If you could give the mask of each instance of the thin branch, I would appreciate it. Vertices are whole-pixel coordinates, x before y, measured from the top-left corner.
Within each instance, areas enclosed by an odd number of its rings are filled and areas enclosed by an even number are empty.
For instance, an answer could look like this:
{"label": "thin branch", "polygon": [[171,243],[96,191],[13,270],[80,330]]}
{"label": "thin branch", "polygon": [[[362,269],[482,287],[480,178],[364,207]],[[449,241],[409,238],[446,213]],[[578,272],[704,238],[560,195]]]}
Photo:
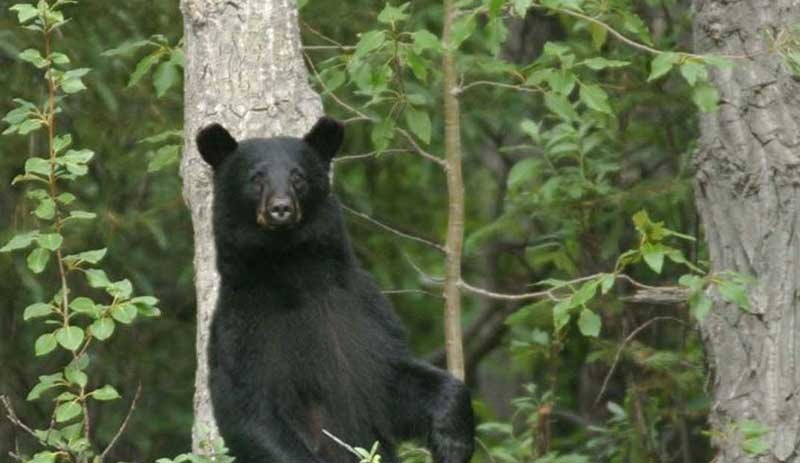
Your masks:
{"label": "thin branch", "polygon": [[382,294],[388,295],[395,294],[420,294],[438,298],[442,298],[442,295],[419,289],[399,289],[395,290],[381,290]]}
{"label": "thin branch", "polygon": [[366,153],[354,155],[350,155],[340,156],[333,159],[334,163],[346,162],[365,159],[373,158],[379,155],[404,154],[409,153],[409,149],[387,149],[381,152],[374,151]]}
{"label": "thin branch", "polygon": [[412,135],[408,133],[405,129],[395,127],[395,130],[399,132],[407,139],[414,149],[420,156],[441,166],[446,170],[448,169],[448,165],[446,161],[430,153],[425,150],[414,140]]}
{"label": "thin branch", "polygon": [[444,253],[444,246],[440,244],[425,238],[399,230],[375,219],[364,213],[355,210],[341,203],[342,210],[343,209],[349,213],[361,218],[370,223],[384,230],[404,238],[424,244],[437,250]]}
{"label": "thin branch", "polygon": [[595,405],[598,404],[605,392],[611,377],[614,373],[615,369],[618,364],[622,353],[626,345],[642,331],[654,322],[661,321],[673,321],[683,325],[686,325],[683,321],[674,317],[664,316],[655,317],[647,321],[635,329],[627,336],[619,347],[616,353],[610,369],[604,379],[600,392],[599,392],[595,401]]}
{"label": "thin branch", "polygon": [[542,298],[546,297],[551,299],[556,300],[552,293],[552,290],[547,290],[528,293],[519,293],[515,294],[499,293],[473,286],[461,280],[458,285],[461,288],[472,293],[494,299],[514,301]]}
{"label": "thin branch", "polygon": [[108,453],[111,449],[116,443],[123,433],[126,428],[138,401],[141,391],[142,387],[140,382],[137,387],[137,389],[127,414],[125,418],[114,436],[100,456],[100,461],[103,461]]}
{"label": "thin branch", "polygon": [[302,47],[303,50],[314,51],[342,50],[348,51],[351,50],[355,50],[355,46],[326,45],[307,45]]}
{"label": "thin branch", "polygon": [[544,91],[542,88],[534,87],[528,87],[521,85],[510,84],[498,82],[482,80],[471,82],[459,88],[459,92],[462,93],[466,91],[471,88],[479,86],[491,86],[519,91],[523,92],[534,93],[541,93]]}
{"label": "thin branch", "polygon": [[39,438],[34,431],[20,420],[17,416],[7,396],[3,395],[0,395],[0,401],[6,410],[6,416],[9,421],[14,425],[18,427],[34,437],[38,440]]}
{"label": "thin branch", "polygon": [[[461,280],[458,285],[464,290],[493,299],[516,301],[543,298],[548,298],[554,301],[558,301],[562,299],[556,296],[556,292],[560,287],[535,292],[511,294],[505,293],[499,293],[473,286]],[[564,283],[564,286],[576,284],[591,280],[597,278],[603,274],[595,274],[587,276],[581,277]]]}
{"label": "thin branch", "polygon": [[[665,52],[635,41],[627,37],[604,22],[595,18],[572,10],[545,6],[540,4],[533,4],[532,7],[554,11],[590,22],[601,27],[617,39],[622,42],[632,47],[651,54],[660,55]],[[681,55],[702,60],[705,56],[692,53],[684,52],[675,52]],[[735,59],[745,59],[751,57],[748,55],[716,55],[721,57]]]}
{"label": "thin branch", "polygon": [[[323,89],[325,93],[329,95],[336,103],[357,116],[357,120],[366,120],[372,122],[377,122],[377,120],[369,116],[341,99],[332,91],[327,87],[321,78],[313,62],[305,52],[304,56],[312,72]],[[428,152],[421,147],[405,129],[395,127],[395,130],[399,132],[409,141],[415,152],[422,157],[439,165],[446,169],[446,164],[444,160]]]}

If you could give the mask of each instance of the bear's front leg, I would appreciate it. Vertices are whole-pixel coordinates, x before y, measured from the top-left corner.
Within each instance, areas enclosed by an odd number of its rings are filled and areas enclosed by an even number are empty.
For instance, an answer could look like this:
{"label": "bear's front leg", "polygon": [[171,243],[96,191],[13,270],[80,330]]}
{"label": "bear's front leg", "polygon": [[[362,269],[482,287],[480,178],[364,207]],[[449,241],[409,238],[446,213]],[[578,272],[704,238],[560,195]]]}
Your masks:
{"label": "bear's front leg", "polygon": [[230,455],[236,458],[236,463],[324,463],[322,459],[310,448],[308,440],[302,437],[299,430],[287,419],[281,415],[280,411],[266,404],[260,404],[255,407],[245,407],[235,416],[217,413],[217,419],[222,437],[230,451]]}
{"label": "bear's front leg", "polygon": [[471,459],[474,449],[474,419],[471,404],[470,394],[465,384],[446,372],[429,364],[414,359],[410,359],[396,366],[394,381],[388,386],[393,393],[391,398],[395,431],[401,438],[426,438],[436,463],[467,463]]}

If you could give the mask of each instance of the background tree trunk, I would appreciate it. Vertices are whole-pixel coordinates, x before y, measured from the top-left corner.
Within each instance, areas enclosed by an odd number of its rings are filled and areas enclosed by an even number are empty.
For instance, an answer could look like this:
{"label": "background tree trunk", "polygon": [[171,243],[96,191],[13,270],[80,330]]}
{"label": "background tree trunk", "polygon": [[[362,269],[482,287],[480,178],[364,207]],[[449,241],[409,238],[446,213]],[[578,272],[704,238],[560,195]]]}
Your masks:
{"label": "background tree trunk", "polygon": [[[800,462],[797,450],[800,428],[800,321],[798,317],[798,286],[800,274],[800,191],[798,122],[800,118],[800,86],[777,53],[770,53],[773,44],[769,37],[785,34],[800,21],[800,4],[793,0],[693,0],[696,15],[694,24],[695,48],[701,53],[746,54],[753,58],[737,61],[732,69],[712,71],[712,80],[721,94],[720,110],[701,117],[701,137],[697,154],[696,198],[709,244],[712,267],[715,272],[731,270],[750,275],[756,280],[749,292],[753,313],[748,313],[715,297],[715,306],[702,328],[713,379],[713,401],[710,420],[715,432],[714,443],[720,452],[715,462]],[[735,428],[745,420],[755,420],[771,430],[764,438],[771,448],[758,458],[743,451],[741,434]]]}
{"label": "background tree trunk", "polygon": [[206,348],[209,325],[218,294],[218,285],[211,219],[212,189],[210,171],[196,152],[194,138],[199,128],[212,122],[220,122],[238,139],[256,136],[289,135],[301,136],[322,113],[321,99],[310,87],[302,58],[297,20],[297,8],[294,0],[182,0],[186,44],[184,150],[181,166],[184,196],[190,210],[194,229],[195,277],[197,300],[197,370],[195,383],[193,449],[199,451],[199,441],[208,437],[202,430],[207,428],[213,437],[216,433],[207,386]]}

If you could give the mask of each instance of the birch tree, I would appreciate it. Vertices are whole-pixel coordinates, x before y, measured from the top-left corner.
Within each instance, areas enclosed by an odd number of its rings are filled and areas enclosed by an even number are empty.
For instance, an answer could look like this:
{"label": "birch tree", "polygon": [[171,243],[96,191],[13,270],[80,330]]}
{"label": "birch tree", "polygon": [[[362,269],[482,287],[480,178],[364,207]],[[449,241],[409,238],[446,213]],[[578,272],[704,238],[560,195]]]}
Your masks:
{"label": "birch tree", "polygon": [[696,16],[694,20],[695,47],[699,53],[748,55],[729,68],[712,72],[712,80],[721,94],[719,111],[701,116],[701,136],[696,157],[696,202],[705,226],[713,272],[735,271],[754,278],[749,295],[750,309],[745,311],[719,297],[702,328],[712,375],[713,402],[710,417],[719,454],[716,463],[753,462],[800,462],[797,449],[800,438],[800,404],[797,393],[800,388],[800,326],[798,322],[798,274],[800,267],[798,163],[800,159],[797,123],[800,118],[800,86],[778,51],[792,43],[791,30],[800,20],[800,3],[791,0],[751,1],[693,0]]}
{"label": "birch tree", "polygon": [[322,113],[321,100],[309,86],[301,52],[295,0],[264,1],[260,0],[183,0],[181,4],[186,42],[184,151],[181,167],[184,196],[190,210],[194,232],[194,257],[197,304],[197,370],[195,383],[193,445],[194,451],[200,451],[199,442],[209,436],[217,436],[207,387],[206,348],[210,322],[217,298],[218,286],[211,218],[212,192],[211,173],[198,154],[194,141],[195,134],[203,126],[213,122],[222,123],[237,138],[303,134]]}

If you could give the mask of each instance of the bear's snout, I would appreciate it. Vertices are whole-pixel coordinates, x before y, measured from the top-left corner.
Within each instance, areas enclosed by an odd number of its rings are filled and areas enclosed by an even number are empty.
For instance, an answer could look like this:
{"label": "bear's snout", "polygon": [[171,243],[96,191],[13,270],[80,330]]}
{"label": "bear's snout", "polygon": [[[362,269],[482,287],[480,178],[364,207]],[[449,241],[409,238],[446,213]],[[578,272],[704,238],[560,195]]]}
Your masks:
{"label": "bear's snout", "polygon": [[299,219],[299,212],[293,200],[290,196],[284,196],[274,195],[259,209],[257,217],[257,222],[260,226],[268,228],[275,228],[290,225],[296,223]]}

